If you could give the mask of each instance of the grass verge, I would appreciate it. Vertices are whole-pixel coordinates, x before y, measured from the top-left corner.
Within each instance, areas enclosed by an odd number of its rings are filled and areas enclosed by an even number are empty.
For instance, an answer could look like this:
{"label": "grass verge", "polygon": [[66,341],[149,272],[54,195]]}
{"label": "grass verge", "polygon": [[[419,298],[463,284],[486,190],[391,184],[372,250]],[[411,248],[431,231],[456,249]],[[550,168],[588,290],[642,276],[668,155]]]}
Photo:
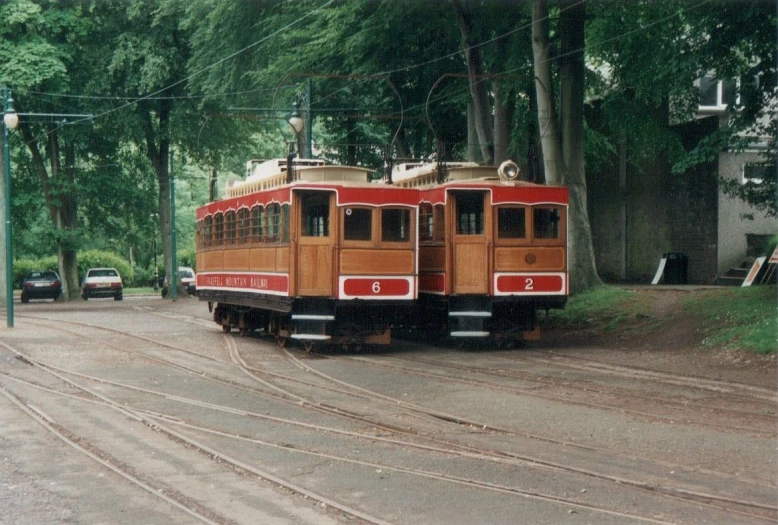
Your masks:
{"label": "grass verge", "polygon": [[711,347],[719,347],[732,350],[744,350],[759,354],[775,353],[778,346],[778,315],[776,300],[776,287],[769,285],[741,288],[725,288],[699,291],[686,298],[683,306],[685,310],[701,320],[701,329],[707,334],[702,346]]}
{"label": "grass verge", "polygon": [[608,331],[613,331],[638,318],[648,318],[649,304],[645,297],[635,291],[606,285],[594,288],[570,297],[563,310],[553,310],[549,312],[548,321],[549,326],[566,326],[575,327],[596,326]]}

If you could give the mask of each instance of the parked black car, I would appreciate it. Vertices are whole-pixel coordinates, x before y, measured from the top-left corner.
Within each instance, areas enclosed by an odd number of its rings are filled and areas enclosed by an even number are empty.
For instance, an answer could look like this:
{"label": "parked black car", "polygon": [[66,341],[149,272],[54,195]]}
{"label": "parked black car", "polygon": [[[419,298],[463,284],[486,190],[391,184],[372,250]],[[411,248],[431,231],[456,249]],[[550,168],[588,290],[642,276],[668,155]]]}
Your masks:
{"label": "parked black car", "polygon": [[56,300],[60,295],[62,291],[62,285],[59,275],[53,271],[30,271],[21,283],[21,303],[28,303],[30,299],[51,299]]}

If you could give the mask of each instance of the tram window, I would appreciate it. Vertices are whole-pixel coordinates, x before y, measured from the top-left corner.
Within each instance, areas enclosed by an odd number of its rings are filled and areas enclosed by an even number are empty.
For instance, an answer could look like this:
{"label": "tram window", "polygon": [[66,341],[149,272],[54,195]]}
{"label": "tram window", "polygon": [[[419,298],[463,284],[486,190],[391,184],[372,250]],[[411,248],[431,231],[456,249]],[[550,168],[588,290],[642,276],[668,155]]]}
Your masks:
{"label": "tram window", "polygon": [[505,239],[521,239],[526,238],[526,210],[522,207],[503,207],[498,209],[497,219],[498,225],[498,238]]}
{"label": "tram window", "polygon": [[260,205],[252,208],[251,213],[251,236],[252,242],[258,243],[263,242],[264,230],[264,207]]}
{"label": "tram window", "polygon": [[281,243],[288,243],[290,236],[290,204],[284,204],[281,208]]}
{"label": "tram window", "polygon": [[442,204],[437,204],[434,208],[434,221],[433,240],[437,242],[442,242],[445,237],[445,206]]}
{"label": "tram window", "polygon": [[534,230],[534,238],[539,239],[556,239],[560,238],[560,214],[558,208],[548,208],[536,207],[533,214]]}
{"label": "tram window", "polygon": [[238,243],[243,244],[247,243],[249,238],[250,229],[249,210],[246,208],[241,208],[238,212],[237,216],[238,222]]}
{"label": "tram window", "polygon": [[312,194],[303,196],[302,203],[302,235],[309,237],[327,237],[329,234],[329,195],[315,194]]}
{"label": "tram window", "polygon": [[364,208],[346,208],[344,214],[344,240],[361,241],[370,241],[372,238],[372,210]]}
{"label": "tram window", "polygon": [[480,193],[463,193],[456,196],[457,218],[457,234],[462,235],[479,235],[483,234],[484,230],[483,222],[484,218],[484,196]]}
{"label": "tram window", "polygon": [[201,243],[203,247],[207,247],[211,246],[212,217],[208,216],[203,219],[201,234]]}
{"label": "tram window", "polygon": [[276,242],[279,240],[280,228],[280,206],[276,202],[267,206],[266,234],[265,238],[267,242]]}
{"label": "tram window", "polygon": [[225,239],[227,244],[234,244],[236,237],[236,214],[233,210],[226,213],[226,237]]}
{"label": "tram window", "polygon": [[411,216],[410,211],[406,209],[381,209],[381,240],[385,242],[405,242],[410,240]]}
{"label": "tram window", "polygon": [[224,217],[222,213],[215,214],[212,232],[212,245],[216,246],[220,246],[223,241],[223,229]]}
{"label": "tram window", "polygon": [[429,203],[421,203],[419,210],[419,241],[431,241],[434,237],[435,226],[433,206]]}

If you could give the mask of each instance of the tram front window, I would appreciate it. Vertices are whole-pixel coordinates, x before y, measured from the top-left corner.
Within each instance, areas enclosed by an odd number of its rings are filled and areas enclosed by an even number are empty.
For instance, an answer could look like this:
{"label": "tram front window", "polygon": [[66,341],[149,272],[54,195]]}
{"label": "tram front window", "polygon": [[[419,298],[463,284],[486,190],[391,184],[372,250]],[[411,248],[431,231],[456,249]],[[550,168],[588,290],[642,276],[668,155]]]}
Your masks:
{"label": "tram front window", "polygon": [[521,207],[503,207],[498,210],[498,237],[501,239],[522,239],[526,238],[526,219],[525,208]]}
{"label": "tram front window", "polygon": [[406,242],[410,240],[411,216],[410,211],[406,209],[383,209],[381,215],[381,240],[384,242]]}
{"label": "tram front window", "polygon": [[462,235],[482,235],[484,232],[484,196],[480,193],[464,193],[456,195],[457,227],[457,234]]}
{"label": "tram front window", "polygon": [[303,197],[302,202],[302,220],[303,228],[302,235],[309,237],[327,237],[329,234],[329,195],[310,194]]}
{"label": "tram front window", "polygon": [[372,236],[372,210],[363,208],[346,208],[344,218],[344,240],[359,241],[370,241]]}
{"label": "tram front window", "polygon": [[560,238],[560,213],[558,208],[546,208],[536,207],[533,214],[534,232],[534,238],[539,239],[556,239]]}

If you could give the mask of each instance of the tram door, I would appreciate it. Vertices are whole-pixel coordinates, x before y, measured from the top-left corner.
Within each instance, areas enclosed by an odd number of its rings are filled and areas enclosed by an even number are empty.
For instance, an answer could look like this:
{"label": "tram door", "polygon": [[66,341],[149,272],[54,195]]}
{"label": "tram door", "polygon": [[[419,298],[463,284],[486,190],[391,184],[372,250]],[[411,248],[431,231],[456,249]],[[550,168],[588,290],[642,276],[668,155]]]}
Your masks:
{"label": "tram door", "polygon": [[451,256],[452,290],[453,294],[489,294],[488,254],[488,237],[486,229],[490,223],[487,216],[488,210],[486,206],[487,193],[480,191],[452,191],[450,196],[453,203],[452,223],[449,225],[452,239],[451,248],[452,252]]}
{"label": "tram door", "polygon": [[318,191],[302,191],[297,194],[297,214],[299,239],[296,261],[296,274],[297,294],[303,296],[334,296],[333,254],[334,250],[333,246],[336,232],[332,231],[333,225],[337,224],[332,215],[335,208],[332,197],[332,192]]}

